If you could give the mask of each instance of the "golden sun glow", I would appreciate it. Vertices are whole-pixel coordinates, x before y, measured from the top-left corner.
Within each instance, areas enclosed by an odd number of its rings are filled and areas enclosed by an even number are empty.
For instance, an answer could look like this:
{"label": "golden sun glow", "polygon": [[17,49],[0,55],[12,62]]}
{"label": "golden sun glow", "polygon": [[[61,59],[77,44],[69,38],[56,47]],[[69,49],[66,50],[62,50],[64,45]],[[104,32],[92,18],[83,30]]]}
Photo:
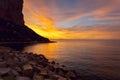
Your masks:
{"label": "golden sun glow", "polygon": [[53,21],[43,16],[39,15],[37,15],[33,13],[33,18],[34,16],[33,22],[35,18],[36,22],[39,22],[37,23],[41,25],[37,26],[37,25],[32,23],[28,21],[27,22],[27,17],[26,20],[26,25],[38,34],[47,38],[52,39],[109,39],[113,37],[117,39],[117,36],[114,35],[119,34],[118,32],[112,32],[112,33],[108,31],[109,32],[103,31],[102,31],[97,28],[99,30],[94,29],[86,31],[79,31],[81,30],[76,31],[72,30],[73,31],[64,29],[59,29],[51,22]]}
{"label": "golden sun glow", "polygon": [[[89,10],[88,8],[88,12],[82,12],[74,14],[73,15],[74,12],[72,12],[72,14],[66,14],[71,12],[71,8],[67,7],[68,9],[67,10],[63,10],[59,7],[57,5],[55,2],[56,1],[47,1],[52,4],[47,4],[45,0],[40,0],[42,1],[37,2],[37,0],[25,0],[24,3],[24,7],[23,14],[24,12],[25,25],[27,25],[27,26],[38,34],[47,38],[52,39],[120,39],[119,35],[120,33],[120,28],[119,26],[115,28],[115,26],[119,24],[119,17],[114,16],[110,16],[108,15],[112,10],[116,9],[116,6],[113,5],[113,2],[109,3],[109,5],[106,5],[102,6],[95,10],[93,9]],[[103,20],[115,20],[115,22],[111,22],[109,23],[108,21],[106,22]],[[76,10],[75,12],[77,11],[82,11],[80,10]],[[63,26],[58,26],[62,24]],[[76,28],[76,24],[77,26],[79,28]],[[77,5],[81,7],[83,6]],[[103,24],[107,24],[107,26],[105,25]],[[113,25],[112,27],[109,26],[112,25]],[[118,2],[114,3],[115,4]],[[69,28],[66,27],[68,26]],[[77,9],[79,9],[78,7]],[[63,21],[63,25],[62,23]],[[115,24],[114,26],[113,24]],[[87,22],[84,22],[85,21]],[[79,22],[81,23],[78,23]]]}
{"label": "golden sun glow", "polygon": [[27,18],[25,18],[26,20],[26,25],[38,34],[47,38],[52,39],[109,39],[113,37],[115,38],[113,39],[117,39],[117,36],[114,35],[119,34],[118,32],[112,32],[112,33],[108,31],[109,32],[103,31],[97,28],[95,30],[94,28],[90,30],[84,31],[79,30],[75,31],[73,30],[59,29],[51,22],[53,21],[49,19],[44,16],[35,14],[34,12],[32,16],[35,18],[31,21],[34,21],[39,22],[37,23],[41,25],[34,24],[36,23],[31,23],[31,22],[27,20]]}
{"label": "golden sun glow", "polygon": [[37,26],[28,22],[26,22],[26,25],[33,30],[38,34],[45,37],[52,39],[62,39],[60,38],[65,39],[69,38],[66,36],[64,31],[63,30],[59,30],[53,25],[51,21],[43,16],[36,15],[33,17],[37,17],[36,18],[40,23],[40,27]]}

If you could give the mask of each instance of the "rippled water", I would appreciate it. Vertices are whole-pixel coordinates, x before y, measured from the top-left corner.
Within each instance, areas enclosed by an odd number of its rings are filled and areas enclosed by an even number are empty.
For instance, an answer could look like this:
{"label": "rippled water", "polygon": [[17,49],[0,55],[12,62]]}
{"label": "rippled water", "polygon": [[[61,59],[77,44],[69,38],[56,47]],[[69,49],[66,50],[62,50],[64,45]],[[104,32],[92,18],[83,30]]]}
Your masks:
{"label": "rippled water", "polygon": [[35,44],[25,47],[24,50],[26,52],[33,52],[37,54],[44,54],[48,59],[57,61],[58,62],[62,64],[68,65],[67,66],[67,68],[74,69],[82,75],[96,75],[100,77],[104,77],[115,80],[120,79],[120,41],[118,40],[58,40],[57,43],[51,43],[39,44]]}

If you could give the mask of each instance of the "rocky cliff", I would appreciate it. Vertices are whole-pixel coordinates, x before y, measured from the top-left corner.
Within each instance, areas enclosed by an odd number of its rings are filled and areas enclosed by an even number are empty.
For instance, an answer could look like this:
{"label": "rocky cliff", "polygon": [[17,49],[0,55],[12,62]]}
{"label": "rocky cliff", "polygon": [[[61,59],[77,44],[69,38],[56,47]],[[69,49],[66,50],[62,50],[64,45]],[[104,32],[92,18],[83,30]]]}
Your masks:
{"label": "rocky cliff", "polygon": [[22,12],[23,4],[23,0],[0,0],[0,42],[36,42],[34,41],[41,42],[49,42],[49,39],[45,38],[41,36],[40,36],[34,32],[34,31],[30,29],[26,26],[24,25],[24,21]]}
{"label": "rocky cliff", "polygon": [[24,25],[23,15],[22,12],[23,4],[23,0],[0,0],[0,18],[4,19],[5,20],[14,22],[16,24],[20,25]]}

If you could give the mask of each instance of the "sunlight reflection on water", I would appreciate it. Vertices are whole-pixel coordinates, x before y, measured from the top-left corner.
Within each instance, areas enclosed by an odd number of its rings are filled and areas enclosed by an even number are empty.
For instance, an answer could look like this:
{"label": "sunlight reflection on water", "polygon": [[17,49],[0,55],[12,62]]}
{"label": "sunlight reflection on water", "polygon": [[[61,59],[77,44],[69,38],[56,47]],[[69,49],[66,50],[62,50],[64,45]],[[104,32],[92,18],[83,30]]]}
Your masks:
{"label": "sunlight reflection on water", "polygon": [[106,76],[116,78],[120,77],[120,58],[120,41],[116,40],[60,40],[56,43],[51,43],[39,44],[35,44],[25,47],[24,50],[26,52],[32,52],[38,54],[44,54],[48,59],[57,61],[58,62],[62,64],[68,65],[66,66],[71,69],[75,69],[79,72],[82,73],[82,72],[87,74],[88,73],[93,73],[102,76]]}

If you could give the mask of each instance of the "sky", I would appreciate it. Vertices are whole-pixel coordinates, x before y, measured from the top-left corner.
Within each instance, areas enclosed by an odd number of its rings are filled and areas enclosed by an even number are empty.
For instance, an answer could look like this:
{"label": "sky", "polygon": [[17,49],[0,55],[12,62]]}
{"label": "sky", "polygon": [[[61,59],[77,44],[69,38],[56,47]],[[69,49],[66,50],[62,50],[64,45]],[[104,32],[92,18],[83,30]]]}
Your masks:
{"label": "sky", "polygon": [[25,22],[25,23],[29,28],[33,29],[36,33],[48,38],[53,39],[120,39],[120,6],[120,0],[24,0],[24,6],[23,11]]}

